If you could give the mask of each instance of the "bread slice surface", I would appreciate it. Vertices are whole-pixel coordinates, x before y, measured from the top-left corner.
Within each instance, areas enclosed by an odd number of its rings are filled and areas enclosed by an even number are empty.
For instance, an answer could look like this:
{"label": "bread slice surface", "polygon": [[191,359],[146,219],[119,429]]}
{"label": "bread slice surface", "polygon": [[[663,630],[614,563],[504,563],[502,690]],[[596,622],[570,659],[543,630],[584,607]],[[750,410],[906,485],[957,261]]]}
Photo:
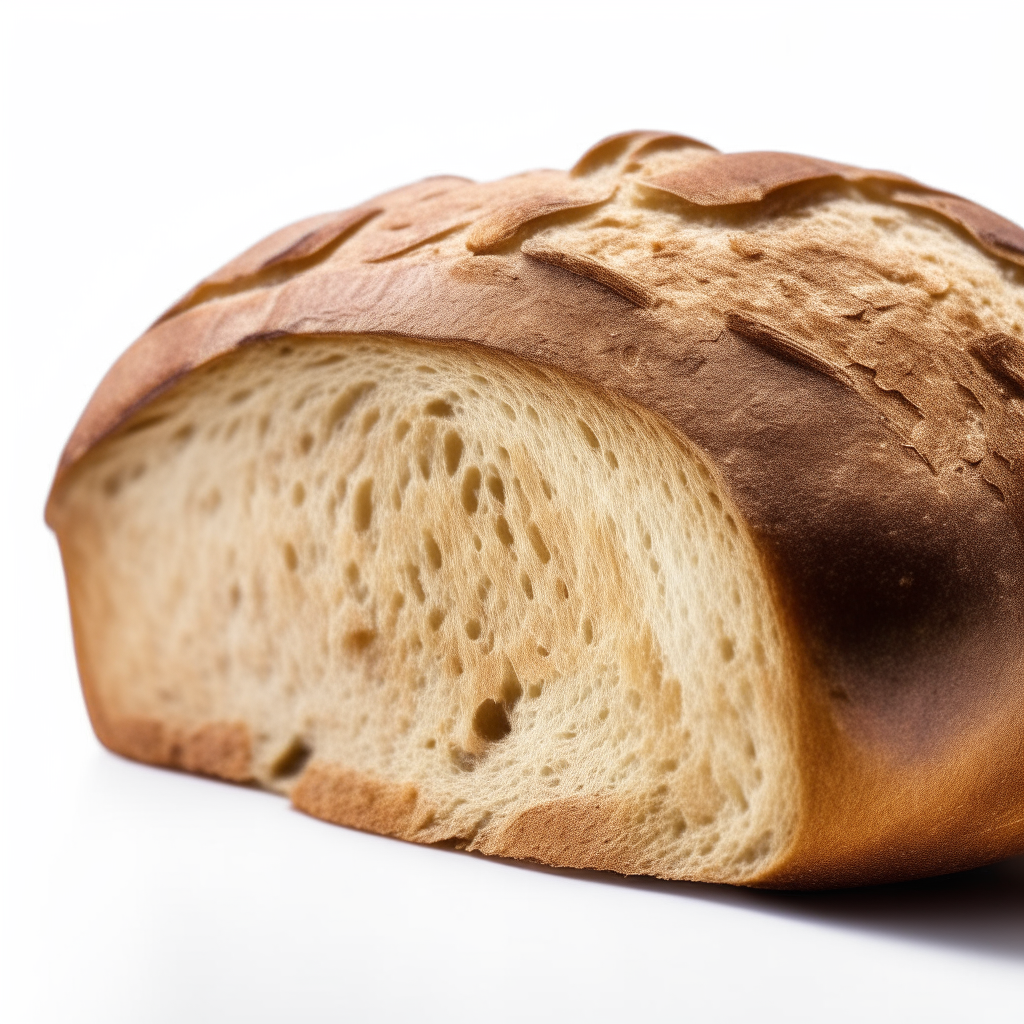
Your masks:
{"label": "bread slice surface", "polygon": [[[56,508],[64,553],[81,585],[73,595],[92,713],[111,744],[132,753],[147,728],[190,766],[292,793],[297,805],[327,818],[427,842],[450,840],[469,847],[583,866],[728,881],[753,879],[784,852],[794,833],[800,800],[790,656],[773,589],[741,517],[705,458],[651,411],[593,389],[564,373],[472,346],[371,337],[257,343],[205,367],[146,407],[77,467]],[[226,771],[201,752],[218,741],[235,753]]]}

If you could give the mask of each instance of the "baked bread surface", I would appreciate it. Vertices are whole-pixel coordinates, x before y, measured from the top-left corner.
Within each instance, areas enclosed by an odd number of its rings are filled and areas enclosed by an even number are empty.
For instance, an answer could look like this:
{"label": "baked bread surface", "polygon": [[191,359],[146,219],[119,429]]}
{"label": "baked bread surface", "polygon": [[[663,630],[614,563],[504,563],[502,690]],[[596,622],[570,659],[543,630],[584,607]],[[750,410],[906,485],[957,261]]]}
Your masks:
{"label": "baked bread surface", "polygon": [[[723,154],[683,136],[632,132],[598,144],[569,172],[540,171],[489,184],[437,178],[282,230],[199,284],[127,351],[102,382],[66,447],[47,509],[65,560],[80,670],[93,724],[105,744],[132,757],[287,790],[300,808],[346,825],[556,864],[775,886],[844,885],[913,877],[977,865],[1024,850],[1020,489],[1024,387],[1024,231],[992,213],[899,176],[784,154]],[[472,470],[480,475],[472,513],[462,500]],[[484,577],[497,597],[469,599]],[[270,596],[252,613],[257,578]]]}

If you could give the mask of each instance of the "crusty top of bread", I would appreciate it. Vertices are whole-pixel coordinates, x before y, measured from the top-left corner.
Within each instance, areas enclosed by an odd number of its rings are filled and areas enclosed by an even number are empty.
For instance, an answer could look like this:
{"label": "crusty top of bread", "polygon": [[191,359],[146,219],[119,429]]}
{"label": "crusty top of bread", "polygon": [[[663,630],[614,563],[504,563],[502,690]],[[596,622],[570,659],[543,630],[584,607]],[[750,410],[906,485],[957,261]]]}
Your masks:
{"label": "crusty top of bread", "polygon": [[[567,172],[540,170],[481,185],[453,175],[431,178],[383,195],[351,209],[307,218],[273,233],[203,280],[164,314],[115,365],[98,388],[69,441],[60,463],[63,469],[124,419],[128,412],[180,374],[258,334],[302,328],[302,334],[351,329],[348,322],[376,287],[391,289],[410,275],[394,273],[406,257],[418,255],[417,266],[441,264],[458,280],[466,278],[468,255],[494,254],[512,257],[529,238],[573,212],[600,210],[622,188],[632,186],[647,204],[671,206],[672,198],[733,217],[740,232],[751,219],[769,228],[774,210],[765,202],[783,192],[791,199],[829,196],[840,182],[858,183],[873,201],[893,208],[926,211],[969,236],[978,249],[1005,262],[1024,267],[1024,228],[975,203],[891,172],[870,170],[794,154],[769,152],[723,154],[704,143],[674,134],[630,131],[598,142]],[[546,260],[601,284],[639,308],[658,308],[658,322],[671,323],[677,310],[654,279],[655,262],[623,273],[594,261],[568,261],[549,255]],[[1024,388],[1024,361],[995,330],[987,334],[979,321],[975,356],[983,379],[995,378],[997,388]],[[356,270],[358,278],[339,294],[317,276],[305,280],[310,270]],[[831,258],[857,257],[856,240],[831,231]],[[886,309],[886,298],[835,295],[848,305]],[[181,322],[180,317],[211,302],[246,294],[248,302],[216,305]],[[452,326],[475,339],[482,327],[453,321]],[[301,323],[289,323],[287,317],[301,304]],[[437,253],[432,247],[441,241],[458,242]],[[314,297],[323,299],[323,309],[304,305]],[[718,309],[721,324],[731,311]],[[875,269],[885,272],[884,255]],[[549,332],[555,336],[558,312]]]}
{"label": "crusty top of bread", "polygon": [[[1024,440],[1024,230],[978,205],[895,174],[780,153],[724,154],[682,135],[637,131],[608,138],[588,151],[570,172],[537,171],[482,185],[451,177],[424,180],[341,213],[310,218],[275,233],[206,279],[171,308],[117,362],[98,388],[65,448],[55,487],[80,458],[156,394],[193,369],[249,342],[281,335],[383,334],[479,344],[560,368],[653,409],[712,457],[772,565],[843,734],[876,753],[848,794],[849,772],[821,764],[821,792],[848,817],[847,841],[830,832],[830,856],[846,860],[843,878],[893,876],[878,860],[890,839],[926,873],[994,858],[1019,849],[1022,773],[1021,680],[1024,493],[1019,472]],[[963,828],[981,818],[996,823],[961,857]],[[810,853],[790,877],[822,876]],[[902,772],[905,786],[891,789],[892,772]],[[953,766],[939,776],[928,767],[940,762]]]}

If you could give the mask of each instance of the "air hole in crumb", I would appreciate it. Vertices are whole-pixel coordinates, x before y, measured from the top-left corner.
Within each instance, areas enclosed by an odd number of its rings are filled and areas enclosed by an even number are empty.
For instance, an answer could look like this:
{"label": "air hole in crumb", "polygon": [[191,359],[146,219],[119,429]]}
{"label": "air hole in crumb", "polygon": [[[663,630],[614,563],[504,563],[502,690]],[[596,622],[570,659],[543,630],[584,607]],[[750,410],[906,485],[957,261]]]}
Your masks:
{"label": "air hole in crumb", "polygon": [[615,455],[611,450],[605,450],[605,457],[608,464],[611,469],[617,469],[619,464]]}
{"label": "air hole in crumb", "polygon": [[425,481],[430,479],[431,473],[431,464],[430,459],[431,451],[429,438],[422,438],[419,444],[416,459],[421,475]]}
{"label": "air hole in crumb", "polygon": [[476,709],[473,719],[473,731],[485,741],[492,742],[500,741],[511,732],[511,725],[504,707],[493,699],[487,698]]}
{"label": "air hole in crumb", "polygon": [[505,504],[505,492],[503,482],[500,476],[495,473],[489,473],[487,480],[487,487],[492,496],[501,504]]}
{"label": "air hole in crumb", "polygon": [[435,607],[430,610],[428,617],[428,623],[431,629],[435,632],[439,630],[446,616],[446,612],[439,608]]}
{"label": "air hole in crumb", "polygon": [[428,749],[434,749],[436,746],[436,739],[430,738],[425,742],[424,746]]}
{"label": "air hole in crumb", "polygon": [[540,425],[540,419],[538,414],[532,405],[527,405],[526,410],[527,416],[536,424]]}
{"label": "air hole in crumb", "polygon": [[374,407],[364,415],[361,426],[361,431],[364,436],[367,435],[380,418],[381,414],[380,409]]}
{"label": "air hole in crumb", "polygon": [[481,633],[481,625],[479,621],[480,620],[472,619],[465,623],[465,631],[468,637],[472,640],[477,640]]}
{"label": "air hole in crumb", "polygon": [[472,515],[477,511],[479,490],[481,483],[481,474],[479,469],[474,466],[468,469],[464,475],[461,490],[461,500],[466,513]]}
{"label": "air hole in crumb", "polygon": [[495,532],[500,541],[507,547],[511,547],[514,543],[514,539],[507,521],[504,516],[499,515],[495,523]]}
{"label": "air hole in crumb", "polygon": [[542,645],[538,645],[537,650],[538,654],[542,657],[548,657],[550,653],[548,649]]}
{"label": "air hole in crumb", "polygon": [[457,470],[463,453],[463,442],[461,437],[456,431],[451,431],[445,435],[444,444],[444,455],[446,468],[449,476],[453,476]]}
{"label": "air hole in crumb", "polygon": [[302,482],[296,482],[292,491],[292,503],[297,507],[302,505],[306,496],[305,488]]}
{"label": "air hole in crumb", "polygon": [[433,570],[439,570],[442,565],[442,556],[438,545],[432,534],[428,531],[424,531],[423,540],[428,563]]}
{"label": "air hole in crumb", "polygon": [[583,433],[585,438],[590,446],[595,450],[599,449],[600,445],[597,436],[590,426],[583,419],[578,419],[577,422]]}
{"label": "air hole in crumb", "polygon": [[396,440],[401,441],[408,433],[411,428],[411,424],[406,419],[400,419],[395,426],[395,434]]}
{"label": "air hole in crumb", "polygon": [[373,478],[368,478],[359,483],[353,495],[353,524],[357,532],[365,532],[370,526],[373,511],[372,496]]}
{"label": "air hole in crumb", "polygon": [[531,544],[539,560],[545,564],[549,562],[550,558],[550,552],[539,529],[535,523],[531,522],[528,526],[527,533]]}
{"label": "air hole in crumb", "polygon": [[500,401],[499,405],[506,417],[515,422],[517,418],[514,409],[506,401]]}
{"label": "air hole in crumb", "polygon": [[564,580],[559,579],[556,584],[556,591],[563,600],[568,599],[569,595],[568,588]]}
{"label": "air hole in crumb", "polygon": [[413,563],[410,562],[406,564],[406,572],[409,577],[411,586],[420,603],[425,602],[425,593],[420,580],[420,576],[419,567]]}
{"label": "air hole in crumb", "polygon": [[449,748],[449,757],[452,763],[460,770],[470,772],[475,769],[477,762],[477,758],[460,747],[453,744]]}
{"label": "air hole in crumb", "polygon": [[431,374],[435,374],[438,372],[434,368],[428,365],[418,365],[416,368],[419,372]]}
{"label": "air hole in crumb", "polygon": [[722,506],[721,500],[718,494],[713,491],[709,491],[708,496],[712,504],[717,510],[721,510]]}
{"label": "air hole in crumb", "polygon": [[425,412],[429,415],[441,418],[450,418],[455,414],[452,405],[448,402],[442,399],[436,399],[427,403],[425,407]]}
{"label": "air hole in crumb", "polygon": [[270,769],[272,777],[276,779],[284,779],[292,777],[300,773],[309,760],[312,754],[312,748],[300,737],[294,737],[288,745],[277,757],[272,764]]}
{"label": "air hole in crumb", "polygon": [[591,618],[585,618],[582,624],[582,633],[586,644],[591,644],[593,640],[593,626]]}
{"label": "air hole in crumb", "polygon": [[550,485],[547,480],[542,478],[541,481],[541,485],[546,497],[550,500],[552,497],[552,489]]}
{"label": "air hole in crumb", "polygon": [[303,454],[308,454],[313,447],[313,435],[307,432],[300,437],[299,446]]}
{"label": "air hole in crumb", "polygon": [[506,658],[504,662],[503,675],[501,685],[501,699],[511,710],[523,696],[523,687],[516,671],[511,662]]}
{"label": "air hole in crumb", "polygon": [[538,698],[542,694],[543,686],[543,682],[529,684],[528,692],[528,696],[532,699]]}
{"label": "air hole in crumb", "polygon": [[327,432],[330,434],[344,426],[347,419],[361,397],[371,392],[377,385],[370,381],[362,381],[345,389],[332,403],[327,415]]}
{"label": "air hole in crumb", "polygon": [[722,637],[719,642],[720,653],[723,661],[728,662],[734,658],[735,654],[735,648],[732,639],[727,637]]}
{"label": "air hole in crumb", "polygon": [[533,600],[534,594],[531,580],[527,574],[524,571],[521,575],[521,585],[524,592],[529,600]]}
{"label": "air hole in crumb", "polygon": [[482,543],[481,539],[478,535],[474,534],[472,540],[474,547],[478,552],[482,550]]}
{"label": "air hole in crumb", "polygon": [[288,569],[294,572],[298,566],[298,559],[295,547],[289,542],[284,545],[283,552],[285,563]]}
{"label": "air hole in crumb", "polygon": [[343,643],[344,647],[348,652],[357,654],[363,652],[368,648],[375,638],[376,634],[375,630],[369,629],[355,629],[347,632],[344,637]]}

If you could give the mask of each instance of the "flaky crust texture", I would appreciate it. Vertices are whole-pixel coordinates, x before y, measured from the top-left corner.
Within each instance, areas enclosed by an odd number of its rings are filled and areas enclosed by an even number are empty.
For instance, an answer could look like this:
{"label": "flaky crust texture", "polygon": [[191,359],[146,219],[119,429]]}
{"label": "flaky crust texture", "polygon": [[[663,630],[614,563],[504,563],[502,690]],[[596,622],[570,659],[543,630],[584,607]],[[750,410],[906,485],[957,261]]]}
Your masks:
{"label": "flaky crust texture", "polygon": [[[123,355],[98,388],[65,448],[51,496],[49,522],[63,482],[95,445],[183,374],[241,346],[267,337],[381,334],[483,345],[560,368],[644,404],[701,447],[720,470],[773,572],[801,652],[807,811],[791,850],[756,884],[805,887],[893,880],[966,868],[1024,851],[1024,722],[1021,681],[1024,608],[1020,590],[1024,512],[1024,229],[977,205],[898,175],[782,153],[723,154],[691,138],[633,131],[597,143],[569,172],[537,171],[482,185],[459,178],[431,178],[347,210],[303,220],[267,238],[195,286]],[[91,708],[103,741],[129,755],[244,780],[246,740],[227,724],[197,737],[150,736],[141,725],[121,741]],[[402,793],[375,802],[372,781],[316,777],[303,786],[296,802],[324,818],[399,835]],[[553,854],[527,836],[509,853],[584,865],[597,827],[577,828],[564,816],[549,827]]]}

